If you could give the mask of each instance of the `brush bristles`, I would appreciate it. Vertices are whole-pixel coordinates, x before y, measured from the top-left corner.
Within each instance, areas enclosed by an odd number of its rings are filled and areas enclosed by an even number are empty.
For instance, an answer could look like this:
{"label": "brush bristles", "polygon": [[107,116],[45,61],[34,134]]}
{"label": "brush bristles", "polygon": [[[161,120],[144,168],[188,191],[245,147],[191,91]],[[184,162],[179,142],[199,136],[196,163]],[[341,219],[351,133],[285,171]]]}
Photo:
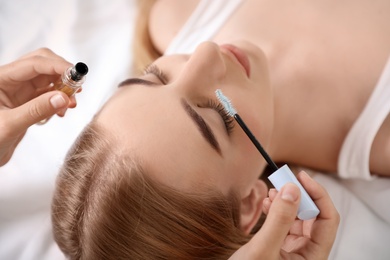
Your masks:
{"label": "brush bristles", "polygon": [[233,117],[237,112],[233,106],[230,100],[224,95],[220,89],[217,89],[215,92],[216,95],[218,99],[223,106],[225,110],[229,115]]}

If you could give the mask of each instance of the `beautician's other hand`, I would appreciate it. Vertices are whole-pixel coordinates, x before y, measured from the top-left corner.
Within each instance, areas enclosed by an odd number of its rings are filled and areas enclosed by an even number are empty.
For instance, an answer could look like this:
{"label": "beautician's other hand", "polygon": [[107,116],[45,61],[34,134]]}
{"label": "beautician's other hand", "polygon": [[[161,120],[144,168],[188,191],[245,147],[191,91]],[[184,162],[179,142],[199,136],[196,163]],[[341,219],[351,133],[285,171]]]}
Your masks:
{"label": "beautician's other hand", "polygon": [[73,65],[48,49],[43,48],[30,53],[11,63],[6,65],[0,66],[0,166],[4,165],[11,157],[16,147],[30,126],[56,114],[63,116],[68,108],[72,108],[76,106],[76,102],[74,97],[70,98],[65,94],[59,91],[51,91],[50,83],[56,82],[64,71]]}
{"label": "beautician's other hand", "polygon": [[269,260],[278,259],[314,259],[318,260],[327,259],[335,239],[339,222],[339,215],[325,189],[308,176],[305,172],[300,172],[297,177],[316,204],[320,210],[320,213],[315,220],[303,221],[296,219],[300,198],[300,192],[298,187],[291,183],[285,185],[279,193],[273,189],[270,190],[268,198],[264,200],[264,204],[263,211],[267,214],[267,218],[263,226],[254,236],[251,240],[232,255],[230,259],[247,259],[252,260],[265,259]]}

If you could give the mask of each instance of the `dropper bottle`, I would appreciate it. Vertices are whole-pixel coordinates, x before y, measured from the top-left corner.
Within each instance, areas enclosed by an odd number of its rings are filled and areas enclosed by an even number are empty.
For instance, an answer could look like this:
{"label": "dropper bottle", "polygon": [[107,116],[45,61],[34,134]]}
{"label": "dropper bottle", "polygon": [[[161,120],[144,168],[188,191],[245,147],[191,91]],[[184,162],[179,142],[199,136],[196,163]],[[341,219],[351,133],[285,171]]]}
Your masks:
{"label": "dropper bottle", "polygon": [[87,65],[81,62],[78,62],[75,66],[68,68],[63,74],[60,80],[54,84],[54,88],[57,90],[61,91],[68,95],[70,97],[79,89],[85,81],[86,77],[84,76],[88,73],[88,69]]}
{"label": "dropper bottle", "polygon": [[[74,95],[81,87],[82,85],[85,81],[86,77],[85,77],[88,72],[88,68],[86,64],[81,62],[78,62],[77,64],[72,67],[69,68],[62,74],[61,79],[58,80],[53,86],[55,90],[58,90],[63,92],[70,97]],[[43,120],[36,124],[41,125],[42,125],[48,122],[50,118],[47,118]]]}

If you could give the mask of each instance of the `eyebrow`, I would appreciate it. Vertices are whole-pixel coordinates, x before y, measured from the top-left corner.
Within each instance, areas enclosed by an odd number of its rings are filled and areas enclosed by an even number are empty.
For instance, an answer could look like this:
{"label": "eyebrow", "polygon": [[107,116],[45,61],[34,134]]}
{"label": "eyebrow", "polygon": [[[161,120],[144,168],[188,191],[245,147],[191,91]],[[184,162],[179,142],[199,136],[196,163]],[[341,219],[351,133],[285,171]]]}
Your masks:
{"label": "eyebrow", "polygon": [[182,98],[181,103],[184,109],[191,119],[195,122],[198,127],[198,128],[202,135],[205,139],[211,146],[214,150],[216,150],[221,156],[221,150],[218,141],[217,141],[213,132],[209,126],[199,114],[183,99]]}
{"label": "eyebrow", "polygon": [[125,80],[120,83],[119,82],[118,88],[125,86],[132,85],[142,85],[147,86],[160,85],[156,83],[151,81],[139,78],[130,78]]}
{"label": "eyebrow", "polygon": [[[201,116],[183,99],[181,101],[182,106],[191,119],[195,122],[198,127],[199,130],[204,138],[218,154],[222,155],[222,154],[219,143],[218,143],[213,132],[209,126]],[[135,85],[152,86],[161,85],[154,82],[139,78],[130,78],[125,80],[118,85],[118,88],[124,86]]]}

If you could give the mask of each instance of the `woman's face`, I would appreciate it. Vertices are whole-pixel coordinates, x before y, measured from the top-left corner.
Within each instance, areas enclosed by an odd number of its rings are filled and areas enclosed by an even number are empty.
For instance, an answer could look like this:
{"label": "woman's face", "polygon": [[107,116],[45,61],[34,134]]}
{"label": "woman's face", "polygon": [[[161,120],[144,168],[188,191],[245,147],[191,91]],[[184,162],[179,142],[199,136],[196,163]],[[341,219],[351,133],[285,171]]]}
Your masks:
{"label": "woman's face", "polygon": [[273,109],[272,96],[265,56],[262,51],[253,45],[246,42],[237,42],[232,45],[219,46],[209,41],[200,45],[192,55],[178,55],[161,57],[139,78],[126,80],[97,116],[97,121],[118,138],[122,144],[143,161],[145,171],[162,182],[179,189],[194,191],[201,185],[215,186],[225,194],[233,187],[244,193],[247,188],[258,178],[265,165],[265,161],[245,134],[232,118],[227,118],[220,110],[215,94],[215,89],[220,89],[232,102],[237,111],[260,142],[266,148],[269,142],[273,124]]}

